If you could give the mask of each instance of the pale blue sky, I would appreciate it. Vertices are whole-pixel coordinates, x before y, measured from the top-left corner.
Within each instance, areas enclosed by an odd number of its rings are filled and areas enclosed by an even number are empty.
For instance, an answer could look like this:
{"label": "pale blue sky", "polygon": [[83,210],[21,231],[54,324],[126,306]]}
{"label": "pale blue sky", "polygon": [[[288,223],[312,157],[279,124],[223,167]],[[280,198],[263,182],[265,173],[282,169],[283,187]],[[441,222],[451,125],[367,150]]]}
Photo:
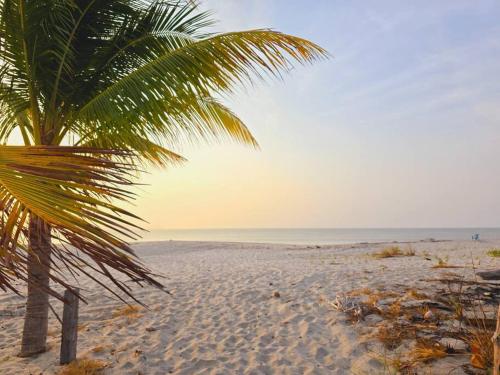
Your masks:
{"label": "pale blue sky", "polygon": [[143,189],[138,205],[139,213],[151,222],[150,228],[215,227],[365,227],[500,226],[500,2],[496,0],[346,1],[206,0],[202,7],[215,10],[219,23],[215,29],[222,31],[267,27],[310,39],[330,51],[335,58],[310,66],[297,68],[282,81],[273,81],[243,90],[227,101],[255,134],[263,150],[257,151],[234,145],[203,146],[196,148],[181,148],[190,161],[186,166],[165,171],[154,171],[143,180],[153,185]]}

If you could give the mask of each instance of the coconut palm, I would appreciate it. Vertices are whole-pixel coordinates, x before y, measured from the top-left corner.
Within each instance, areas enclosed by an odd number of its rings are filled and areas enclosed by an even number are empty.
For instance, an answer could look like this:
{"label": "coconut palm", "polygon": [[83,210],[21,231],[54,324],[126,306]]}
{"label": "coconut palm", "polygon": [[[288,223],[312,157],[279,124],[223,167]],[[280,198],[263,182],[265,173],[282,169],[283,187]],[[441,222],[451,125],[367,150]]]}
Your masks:
{"label": "coconut palm", "polygon": [[[134,198],[128,191],[139,169],[149,165],[162,166],[182,161],[183,157],[172,151],[180,142],[231,140],[257,147],[257,142],[242,121],[220,101],[220,97],[231,92],[237,86],[289,70],[292,62],[307,63],[327,55],[322,48],[306,40],[275,31],[263,29],[216,34],[206,31],[213,23],[210,13],[200,11],[192,1],[105,0],[2,0],[0,13],[0,150],[0,207],[2,214],[0,237],[0,287],[18,292],[20,282],[27,282],[27,305],[21,353],[25,357],[44,351],[46,342],[49,295],[61,299],[60,286],[73,290],[70,280],[86,274],[119,298],[133,297],[129,286],[115,276],[117,271],[135,282],[161,286],[134,255],[126,242],[137,238],[138,218],[119,207],[119,203]],[[8,142],[17,137],[23,141],[24,146],[7,146]]]}

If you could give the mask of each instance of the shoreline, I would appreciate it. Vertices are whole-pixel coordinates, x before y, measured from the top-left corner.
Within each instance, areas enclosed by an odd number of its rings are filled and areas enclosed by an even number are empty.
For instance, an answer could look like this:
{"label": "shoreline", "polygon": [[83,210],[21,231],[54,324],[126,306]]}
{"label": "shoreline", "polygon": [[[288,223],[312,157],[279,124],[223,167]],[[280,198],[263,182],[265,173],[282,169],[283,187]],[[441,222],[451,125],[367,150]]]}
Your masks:
{"label": "shoreline", "polygon": [[338,246],[372,246],[396,244],[432,243],[449,242],[468,242],[466,241],[485,243],[489,242],[494,243],[500,242],[500,239],[482,240],[475,240],[477,241],[467,240],[439,239],[440,240],[432,239],[413,240],[370,242],[354,242],[332,243],[299,243],[277,242],[262,242],[240,241],[224,241],[202,240],[185,240],[172,239],[168,240],[148,240],[131,242],[131,246],[135,246],[145,244],[179,243],[202,243],[211,244],[238,245],[242,244],[249,245],[261,245],[284,246],[311,247],[330,248]]}

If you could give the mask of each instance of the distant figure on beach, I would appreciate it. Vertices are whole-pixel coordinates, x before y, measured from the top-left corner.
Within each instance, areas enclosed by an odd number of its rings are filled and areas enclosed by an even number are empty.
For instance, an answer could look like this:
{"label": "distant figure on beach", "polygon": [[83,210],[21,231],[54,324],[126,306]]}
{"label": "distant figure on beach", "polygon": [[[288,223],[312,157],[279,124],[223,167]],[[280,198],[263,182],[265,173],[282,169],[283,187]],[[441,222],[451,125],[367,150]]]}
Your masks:
{"label": "distant figure on beach", "polygon": [[479,240],[479,234],[475,233],[477,234],[473,234],[472,236],[472,240],[477,241]]}

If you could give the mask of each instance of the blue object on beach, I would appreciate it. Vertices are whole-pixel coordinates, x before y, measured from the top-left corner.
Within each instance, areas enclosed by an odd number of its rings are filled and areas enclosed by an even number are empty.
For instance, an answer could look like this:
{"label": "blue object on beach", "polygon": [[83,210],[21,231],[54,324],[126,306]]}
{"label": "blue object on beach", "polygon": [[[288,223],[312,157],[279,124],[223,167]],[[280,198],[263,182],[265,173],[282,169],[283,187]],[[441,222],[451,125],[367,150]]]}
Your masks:
{"label": "blue object on beach", "polygon": [[472,240],[476,240],[475,241],[479,240],[479,234],[473,234],[472,236]]}

